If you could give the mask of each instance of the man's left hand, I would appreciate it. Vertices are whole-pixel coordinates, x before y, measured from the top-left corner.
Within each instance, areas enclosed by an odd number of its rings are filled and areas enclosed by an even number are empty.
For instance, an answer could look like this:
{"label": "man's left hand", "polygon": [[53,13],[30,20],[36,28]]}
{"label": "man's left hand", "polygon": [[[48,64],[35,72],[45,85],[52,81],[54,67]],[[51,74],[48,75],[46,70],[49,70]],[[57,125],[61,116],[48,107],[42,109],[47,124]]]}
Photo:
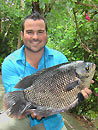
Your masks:
{"label": "man's left hand", "polygon": [[[86,88],[81,91],[81,92],[85,99],[88,99],[88,96],[92,94],[92,91],[88,88]],[[93,79],[91,82],[92,83],[94,83]]]}

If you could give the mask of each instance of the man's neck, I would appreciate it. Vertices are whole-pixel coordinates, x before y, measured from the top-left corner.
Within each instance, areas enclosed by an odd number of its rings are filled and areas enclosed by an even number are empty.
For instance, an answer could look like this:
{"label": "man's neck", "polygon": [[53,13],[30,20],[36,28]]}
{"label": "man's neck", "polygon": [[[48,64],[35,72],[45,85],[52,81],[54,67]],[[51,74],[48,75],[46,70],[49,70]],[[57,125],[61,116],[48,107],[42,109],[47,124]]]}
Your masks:
{"label": "man's neck", "polygon": [[39,62],[42,57],[44,52],[44,48],[40,51],[35,53],[31,51],[29,51],[29,50],[25,48],[26,61],[32,66],[37,69],[38,69]]}

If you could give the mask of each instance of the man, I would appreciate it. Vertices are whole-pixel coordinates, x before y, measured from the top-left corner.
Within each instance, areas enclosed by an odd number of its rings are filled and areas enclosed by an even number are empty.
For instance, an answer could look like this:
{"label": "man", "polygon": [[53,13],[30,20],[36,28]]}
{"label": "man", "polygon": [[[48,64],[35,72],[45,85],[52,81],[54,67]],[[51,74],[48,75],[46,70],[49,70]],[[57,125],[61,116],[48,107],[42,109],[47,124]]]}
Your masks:
{"label": "man", "polygon": [[[26,17],[23,22],[21,36],[23,40],[24,44],[19,50],[17,50],[11,54],[7,57],[5,59],[2,65],[2,79],[6,94],[8,92],[10,92],[16,90],[14,87],[22,78],[37,72],[38,71],[61,63],[68,62],[67,58],[61,53],[55,50],[47,48],[46,46],[47,40],[47,25],[44,18],[38,13],[36,12]],[[45,118],[39,117],[41,116],[36,116],[32,113],[27,117],[22,116],[22,115],[16,119],[10,118],[4,113],[5,114],[1,114],[0,121],[0,130],[46,130],[67,130],[62,119],[62,116],[59,114],[53,115]],[[88,95],[92,93],[91,92],[89,89],[86,89],[82,91],[83,96],[88,99]],[[3,119],[4,117],[4,121]]]}

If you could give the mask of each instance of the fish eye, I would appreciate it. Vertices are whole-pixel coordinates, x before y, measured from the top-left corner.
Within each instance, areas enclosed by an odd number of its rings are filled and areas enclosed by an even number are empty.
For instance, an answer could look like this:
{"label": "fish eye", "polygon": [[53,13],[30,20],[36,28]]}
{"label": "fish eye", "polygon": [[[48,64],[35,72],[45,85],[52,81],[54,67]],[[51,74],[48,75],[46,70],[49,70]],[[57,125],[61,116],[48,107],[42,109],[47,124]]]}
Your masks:
{"label": "fish eye", "polygon": [[85,70],[89,71],[89,66],[88,66],[84,68],[87,69]]}

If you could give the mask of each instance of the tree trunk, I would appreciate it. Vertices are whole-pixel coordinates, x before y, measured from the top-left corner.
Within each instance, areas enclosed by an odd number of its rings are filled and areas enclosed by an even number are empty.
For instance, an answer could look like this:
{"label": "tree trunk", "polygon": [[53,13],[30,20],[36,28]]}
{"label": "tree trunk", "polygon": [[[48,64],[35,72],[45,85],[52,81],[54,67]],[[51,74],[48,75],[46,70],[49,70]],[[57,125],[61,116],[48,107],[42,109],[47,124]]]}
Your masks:
{"label": "tree trunk", "polygon": [[35,2],[32,0],[32,12],[36,11],[40,13],[41,15],[42,11],[39,5],[39,0],[36,2]]}
{"label": "tree trunk", "polygon": [[0,13],[0,34],[1,32],[1,21],[2,23],[1,18],[1,10]]}
{"label": "tree trunk", "polygon": [[[19,33],[18,40],[17,48],[18,50],[21,46],[21,38]],[[20,0],[20,6],[21,10],[25,11],[24,10],[24,0]]]}
{"label": "tree trunk", "polygon": [[39,0],[36,2],[35,2],[32,0],[32,12],[36,11],[40,13],[40,14],[44,14],[45,17],[47,14],[48,13],[52,10],[51,9],[55,2],[55,0],[51,0],[53,1],[50,3],[46,3],[45,5],[45,9],[40,8],[39,1]]}

